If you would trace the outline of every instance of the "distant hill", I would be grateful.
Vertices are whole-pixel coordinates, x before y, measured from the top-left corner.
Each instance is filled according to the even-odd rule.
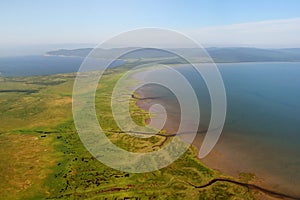
[[[254,48],[234,47],[218,48],[215,47],[211,48],[206,49],[208,53],[215,62],[279,62],[296,62],[300,61],[300,48],[278,49],[264,49]],[[145,49],[123,56],[123,59],[130,58],[156,58],[173,57],[175,56],[165,51],[161,51]],[[47,52],[47,55],[64,56],[86,57],[92,50],[92,48],[86,48],[84,49],[76,49],[70,50],[62,49],[60,50]],[[111,58],[119,54],[124,51],[124,49],[116,48],[111,49],[97,49],[97,54],[104,58]],[[202,62],[208,61],[206,60],[204,55],[198,55],[197,49],[189,48],[184,48],[180,49],[175,49],[179,52],[183,52],[189,55],[189,57],[193,58],[197,61]],[[126,48],[125,50],[130,51],[134,48]]]

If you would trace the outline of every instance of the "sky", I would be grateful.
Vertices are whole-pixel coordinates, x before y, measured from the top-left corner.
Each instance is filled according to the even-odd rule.
[[[144,27],[157,27],[178,30],[198,40],[205,45],[226,46],[235,46],[242,45],[246,46],[277,47],[283,46],[300,47],[300,41],[297,37],[300,33],[300,0],[253,0],[249,1],[235,0],[166,0],[153,0],[149,1],[139,0],[109,0],[105,1],[97,0],[29,0],[25,1],[11,0],[0,0],[0,47],[12,49],[17,46],[32,46],[39,48],[44,45],[52,45],[81,44],[96,44],[121,32]]]

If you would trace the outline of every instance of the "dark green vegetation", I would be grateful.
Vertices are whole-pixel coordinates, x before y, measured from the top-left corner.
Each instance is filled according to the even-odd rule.
[[[179,159],[168,167],[151,173],[137,174],[130,174],[112,169],[104,165],[90,155],[84,147],[77,134],[72,119],[72,89],[74,78],[74,74],[16,78],[1,78],[0,83],[0,134],[0,199],[7,199],[88,199],[217,199],[253,199],[253,193],[246,188],[232,183],[218,182],[204,188],[196,188],[192,185],[204,185],[214,178],[229,178],[204,166],[196,158],[196,150],[192,147]],[[114,70],[104,75],[104,81],[99,87],[97,95],[97,107],[99,121],[112,141],[119,146],[128,150],[141,151],[152,151],[152,147],[164,141],[164,137],[156,136],[150,139],[137,139],[122,133],[115,133],[118,129],[111,115],[110,102],[110,95],[115,82],[122,74],[122,70]],[[139,109],[132,99],[131,106],[131,114],[137,123],[143,124],[147,114]]]

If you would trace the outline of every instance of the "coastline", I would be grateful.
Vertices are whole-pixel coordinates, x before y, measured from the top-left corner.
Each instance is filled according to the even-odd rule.
[[[247,182],[267,189],[271,191],[273,190],[282,192],[285,194],[298,195],[288,190],[281,191],[283,190],[277,190],[275,187],[279,185],[273,184],[272,185],[273,181],[266,181],[266,179],[261,177],[256,174],[246,170],[242,171],[235,170],[237,167],[232,165],[239,164],[232,160],[228,159],[226,156],[226,147],[220,147],[213,150],[208,156],[203,159],[197,158],[201,164],[226,176],[230,176],[242,182]],[[271,200],[286,199],[286,198],[270,196],[270,195],[260,192],[254,194],[255,198],[261,200]],[[150,101],[136,99],[136,104],[141,110],[147,111],[151,105]],[[164,129],[168,135],[177,131],[176,126],[165,126]],[[191,145],[195,146],[198,152],[200,147],[199,145],[201,139],[199,139],[199,133]],[[136,91],[137,95],[141,98],[146,98],[141,91]],[[146,119],[144,123],[148,124],[150,123],[150,119]],[[277,180],[274,182],[279,182],[282,180]]]
[[[213,150],[208,156],[203,159],[200,159],[197,157],[200,163],[209,168],[217,171],[225,175],[231,176],[234,178],[242,180],[246,177],[250,183],[263,187],[267,189],[273,190],[287,194],[299,196],[296,186],[291,187],[291,183],[288,182],[277,177],[272,174],[265,171],[261,171],[253,170],[255,167],[255,163],[247,162],[241,161],[242,157],[247,155],[242,152],[234,151],[229,145],[235,144],[230,137],[226,136],[226,134],[222,134],[221,139]],[[150,106],[159,102],[163,102],[165,99],[146,99],[150,96],[146,94],[140,89],[136,91],[138,95],[141,99],[136,99],[136,104],[141,110],[148,111]],[[166,124],[163,129],[168,133],[172,133],[177,132],[178,125],[178,121],[176,121],[176,117],[168,116],[169,123]],[[201,147],[202,141],[205,135],[201,134],[198,134],[192,144],[198,149]],[[132,78],[137,80],[143,83],[143,78],[147,75],[143,72],[140,72],[133,75],[132,74]],[[278,199],[265,194],[259,193],[257,197],[259,199]],[[149,124],[149,119],[144,122]]]

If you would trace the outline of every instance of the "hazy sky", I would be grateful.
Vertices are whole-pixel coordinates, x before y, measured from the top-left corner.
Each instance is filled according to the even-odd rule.
[[[175,29],[191,36],[205,44],[218,45],[229,45],[284,46],[300,46],[300,39],[296,38],[300,35],[300,0],[253,0],[249,1],[235,0],[181,0],[153,0],[149,1],[139,0],[111,0],[107,1],[71,0],[28,0],[24,1],[12,0],[2,1],[0,3],[0,43],[1,47],[27,45],[79,43],[89,43],[96,44],[120,32],[141,27],[158,27]]]

